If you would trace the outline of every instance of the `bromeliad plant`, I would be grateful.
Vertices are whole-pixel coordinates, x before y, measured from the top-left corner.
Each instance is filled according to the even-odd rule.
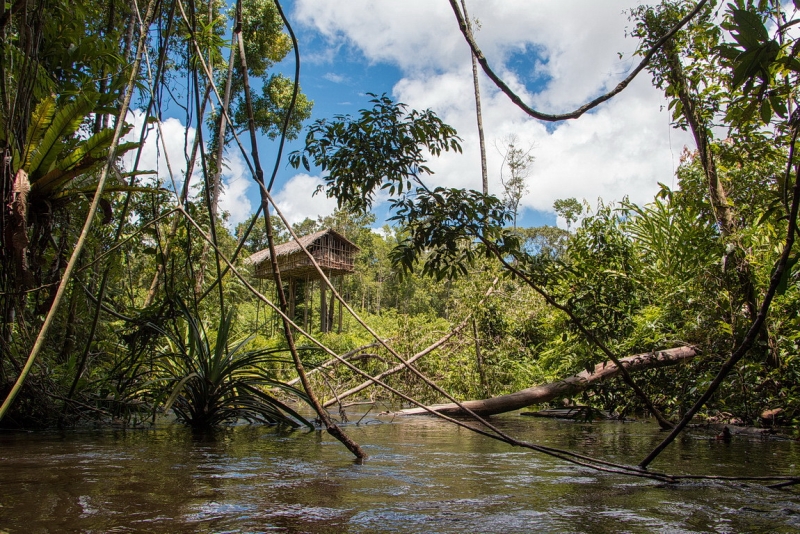
[[[172,408],[179,420],[195,428],[213,428],[242,418],[252,422],[287,425],[294,428],[304,425],[314,428],[310,422],[267,391],[276,389],[283,390],[306,402],[307,398],[303,392],[276,379],[268,366],[285,361],[280,355],[281,349],[247,350],[251,337],[232,342],[233,310],[221,319],[215,339],[211,340],[201,321],[183,302],[179,302],[184,329],[180,334],[173,333],[155,325],[150,325],[167,338],[167,344],[162,351],[158,366],[162,381],[166,381],[168,397],[164,405],[165,412]]]
[[[53,94],[41,99],[31,114],[25,138],[17,138],[10,128],[5,127],[5,117],[0,110],[0,148],[8,146],[6,165],[0,173],[3,183],[3,203],[8,205],[8,210],[2,214],[2,225],[7,237],[4,243],[8,257],[13,257],[17,273],[17,284],[27,288],[45,284],[48,280],[35,279],[33,269],[29,268],[29,262],[42,263],[42,244],[51,242],[52,214],[54,207],[73,207],[76,200],[93,195],[97,185],[97,173],[109,156],[114,135],[114,128],[105,128],[89,135],[85,127],[95,114],[110,111],[87,96],[60,100]],[[113,183],[104,189],[108,193],[123,191],[153,191],[147,188],[129,187],[122,183]],[[138,142],[117,144],[115,153],[118,157],[139,146]],[[103,199],[103,208],[109,220],[112,215],[112,207],[108,199]],[[122,133],[127,133],[131,127],[127,126]]]

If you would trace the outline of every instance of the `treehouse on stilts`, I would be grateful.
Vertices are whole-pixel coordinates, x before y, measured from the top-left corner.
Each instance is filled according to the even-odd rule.
[[[310,321],[309,312],[311,308],[311,288],[315,280],[322,280],[320,275],[301,246],[305,247],[313,257],[326,276],[332,281],[354,271],[354,262],[360,248],[333,229],[325,229],[290,242],[275,246],[275,252],[282,282],[288,284],[289,317],[295,318],[298,285],[302,284],[304,305],[303,322],[306,330]],[[325,283],[321,281],[320,286],[319,310],[320,328],[323,333],[333,330],[335,300],[332,295],[328,302],[328,289]],[[245,262],[254,266],[254,274],[255,278],[275,280],[269,248],[252,254]],[[339,327],[341,330],[341,303],[339,309]]]

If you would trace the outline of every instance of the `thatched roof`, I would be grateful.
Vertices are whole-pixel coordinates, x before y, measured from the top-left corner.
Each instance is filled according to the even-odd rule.
[[[329,228],[299,238],[298,241],[292,240],[288,242],[275,246],[276,257],[287,256],[302,251],[300,244],[307,249],[317,240],[325,235],[329,234],[351,246],[357,251],[361,251],[359,247],[334,230]],[[268,248],[252,254],[244,263],[257,265],[270,259],[270,252]]]
[[[323,270],[330,275],[339,275],[353,272],[355,256],[361,250],[356,245],[337,232],[331,229],[325,229],[309,235],[299,238],[299,242],[293,241],[276,246],[275,250],[280,272],[287,278],[308,278],[313,279],[317,277],[317,273],[312,263],[303,251],[301,245],[309,251]],[[255,277],[260,278],[273,278],[269,248],[255,253],[244,261],[255,266]]]

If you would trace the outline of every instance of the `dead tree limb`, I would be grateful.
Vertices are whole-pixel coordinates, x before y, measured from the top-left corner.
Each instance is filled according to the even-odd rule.
[[[592,373],[585,371],[560,381],[528,388],[517,392],[488,399],[461,402],[463,406],[482,416],[496,415],[542,403],[561,397],[573,395],[587,388],[592,384],[612,378],[620,374],[620,370],[612,361],[596,365]],[[680,347],[666,350],[629,356],[620,360],[623,366],[630,372],[675,365],[693,358],[699,352],[693,347]],[[455,404],[432,405],[427,408],[449,415],[464,415],[462,408]],[[401,415],[417,415],[430,414],[423,408],[414,408],[400,411]]]
[[[307,375],[310,375],[321,370],[331,367],[341,361],[339,360],[355,360],[362,356],[362,352],[370,348],[374,348],[380,345],[378,342],[373,342],[354,349],[340,356],[339,359],[335,358],[332,358],[317,366],[307,371]],[[288,385],[292,386],[296,384],[300,381],[299,376],[287,382]]]
[[[382,380],[386,377],[406,369],[405,364],[399,364],[377,375],[372,379],[366,380],[357,386],[337,395],[337,399],[331,399],[322,404],[326,408],[335,404],[342,399],[353,395],[375,384],[375,379]],[[445,336],[423,350],[406,360],[406,364],[409,364],[432,352],[444,344],[455,335],[461,331],[468,322],[469,317],[452,330]]]
[[[457,334],[467,325],[472,317],[471,312],[464,320],[447,334],[438,340],[410,358],[392,368],[387,370],[372,378],[367,380],[355,387],[337,396],[337,399],[332,399],[325,402],[323,406],[328,407],[336,403],[341,399],[348,397],[363,390],[376,383],[376,380],[382,380],[386,377],[406,369],[412,363],[440,347]],[[478,309],[482,304],[493,292],[500,278],[495,277],[483,298],[474,309]]]

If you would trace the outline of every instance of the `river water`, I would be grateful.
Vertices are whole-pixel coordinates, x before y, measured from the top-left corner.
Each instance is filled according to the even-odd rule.
[[[197,435],[180,426],[166,423],[153,429],[28,433],[0,431],[0,532],[307,532],[314,533],[421,532],[462,533],[573,532],[800,532],[800,490],[772,490],[757,484],[704,482],[669,484],[593,471],[536,453],[511,447],[429,417],[379,418],[366,416],[359,425],[347,425],[346,430],[371,456],[362,466],[354,463],[348,451],[324,432],[285,432],[260,426],[239,426],[213,435]],[[680,473],[731,475],[798,474],[800,443],[789,440],[765,440],[735,436],[731,444],[714,440],[712,435],[694,431],[674,444],[653,464],[652,469]],[[636,463],[663,437],[655,424],[606,422],[588,424],[505,415],[494,419],[495,423],[518,438],[601,457],[615,462]]]

